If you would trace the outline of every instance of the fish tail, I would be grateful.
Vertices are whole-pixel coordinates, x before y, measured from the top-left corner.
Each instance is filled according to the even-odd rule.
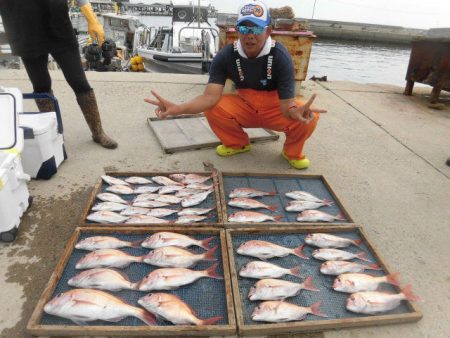
[[[301,267],[300,265],[291,269],[290,270],[290,274],[294,276],[301,277],[300,273]]]
[[[273,216],[273,217],[275,221],[279,221],[285,217],[282,215],[276,215],[278,216]]]
[[[326,206],[330,206],[334,204],[334,202],[332,200],[328,199],[324,199],[323,202]]]
[[[310,275],[305,280],[303,284],[303,289],[313,291],[320,291],[319,289],[314,286],[312,281],[313,277],[314,276]]]
[[[130,242],[130,247],[135,248],[139,248],[141,247],[141,243],[145,240],[138,240]]]
[[[210,237],[205,239],[201,241],[201,247],[205,249],[206,250],[207,250],[209,249],[209,245],[211,241],[215,239],[214,235],[213,237]]]
[[[205,253],[204,252],[203,259],[206,260],[213,261],[218,260],[214,257],[214,253],[217,251],[218,247],[219,246],[216,246],[210,249]]]
[[[303,254],[303,250],[305,246],[305,244],[302,245],[297,248],[293,250],[293,253],[297,256],[304,259],[309,259],[309,257],[308,257]]]
[[[420,301],[421,299],[416,295],[412,292],[412,286],[410,285],[406,285],[405,287],[401,288],[401,293],[404,295],[407,300],[412,301]]]
[[[339,212],[335,217],[335,220],[344,221],[348,220],[347,219],[344,213],[343,212]]]
[[[363,239],[357,239],[359,240],[354,240],[353,243],[354,245],[359,246],[360,246],[363,241],[361,240]]]
[[[370,262],[370,260],[366,257],[366,253],[362,251],[356,254],[356,258],[357,258],[364,261]]]
[[[268,209],[273,212],[274,212],[276,211],[278,206],[275,204],[271,205],[268,205],[267,209]]]
[[[218,279],[223,279],[223,277],[221,276],[215,271],[218,265],[218,263],[216,263],[211,266],[211,267],[206,270],[205,269],[206,275],[206,276],[211,278]]]
[[[267,195],[270,196],[278,195],[279,194],[275,191],[270,191],[272,192],[268,192]]]
[[[365,268],[365,269],[376,270],[382,270],[382,268],[377,264],[373,263],[373,264],[366,265]]]
[[[136,317],[138,318],[150,326],[156,325],[156,320],[155,316],[151,313],[143,309],[137,309],[140,310],[136,313]]]
[[[321,312],[320,309],[321,301],[318,301],[310,306],[310,308],[311,314],[322,317],[329,317],[326,314]]]
[[[213,325],[223,318],[222,316],[216,316],[218,317],[213,317],[206,319],[202,320],[200,323],[200,325]]]
[[[399,276],[399,272],[395,272],[386,276],[386,282],[388,283],[396,286],[400,286]]]

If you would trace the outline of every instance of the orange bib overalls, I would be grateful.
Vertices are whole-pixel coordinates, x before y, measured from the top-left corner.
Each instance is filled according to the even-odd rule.
[[[303,153],[303,147],[306,140],[310,137],[316,126],[320,115],[314,112],[314,119],[306,124],[302,122],[290,119],[284,116],[280,110],[278,93],[276,90],[272,91],[259,91],[251,89],[239,89],[237,94],[224,94],[221,98],[217,105],[205,112],[208,121],[212,129],[224,146],[237,149],[245,146],[249,144],[249,138],[243,128],[264,128],[286,133],[286,139],[283,148],[289,159],[301,159],[305,157]]]

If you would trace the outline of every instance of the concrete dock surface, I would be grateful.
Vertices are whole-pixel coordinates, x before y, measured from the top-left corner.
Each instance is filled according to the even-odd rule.
[[[444,110],[433,110],[428,107],[429,87],[416,88],[412,97],[403,96],[401,87],[373,84],[364,85],[346,82],[304,82],[303,96],[307,97],[317,92],[316,106],[328,109],[328,113],[322,115],[316,130],[306,145],[305,153],[311,161],[311,167],[303,172],[294,169],[280,156],[284,135],[277,141],[255,144],[250,152],[229,158],[219,158],[211,148],[166,155],[146,122],[147,117],[154,116],[153,108],[142,100],[149,96],[151,89],[176,102],[185,101],[203,91],[207,76],[196,75],[109,73],[88,72],[88,78],[97,95],[105,130],[120,143],[117,150],[106,150],[91,141],[90,133],[76,102],[74,94],[58,70],[52,73],[54,92],[60,103],[65,130],[64,135],[68,159],[59,168],[57,174],[48,181],[33,180],[28,185],[35,202],[22,219],[17,239],[14,243],[0,243],[0,331],[2,337],[28,337],[26,326],[34,308],[74,229],[95,183],[104,171],[203,171],[203,162],[210,161],[217,169],[225,171],[324,175],[356,222],[363,225],[368,237],[392,271],[399,271],[402,284],[412,284],[413,290],[423,301],[416,303],[423,315],[420,321],[412,323],[337,330],[305,335],[309,337],[393,337],[449,337],[450,285],[450,168],[444,164],[450,154],[450,96],[444,92],[440,95]],[[24,71],[5,70],[0,72],[0,85],[7,87],[18,87],[24,92],[32,92],[31,85]],[[25,110],[36,111],[34,103],[26,99]]]

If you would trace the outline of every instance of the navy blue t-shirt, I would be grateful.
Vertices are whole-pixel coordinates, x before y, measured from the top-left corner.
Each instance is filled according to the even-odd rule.
[[[290,54],[284,46],[277,42],[268,55],[252,59],[242,58],[234,51],[233,44],[229,44],[220,50],[213,59],[209,72],[209,79],[208,83],[220,84],[224,85],[227,78],[230,78],[236,85],[236,89],[251,89],[263,91],[268,91],[277,90],[280,99],[290,99],[295,97],[295,84],[294,69]],[[267,65],[269,55],[273,55],[272,70],[272,79],[267,80]],[[236,63],[237,56],[238,57],[245,80],[241,81]]]

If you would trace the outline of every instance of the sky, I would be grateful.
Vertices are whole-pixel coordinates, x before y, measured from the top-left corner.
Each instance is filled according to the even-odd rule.
[[[269,7],[274,7],[291,6],[294,10],[295,16],[308,19],[312,18],[317,19],[366,23],[400,26],[411,28],[422,28],[422,29],[450,27],[450,0],[341,0],[264,0]],[[210,0],[212,5],[221,12],[226,13],[237,13],[238,7],[242,0]],[[313,13],[314,3],[315,8]]]

